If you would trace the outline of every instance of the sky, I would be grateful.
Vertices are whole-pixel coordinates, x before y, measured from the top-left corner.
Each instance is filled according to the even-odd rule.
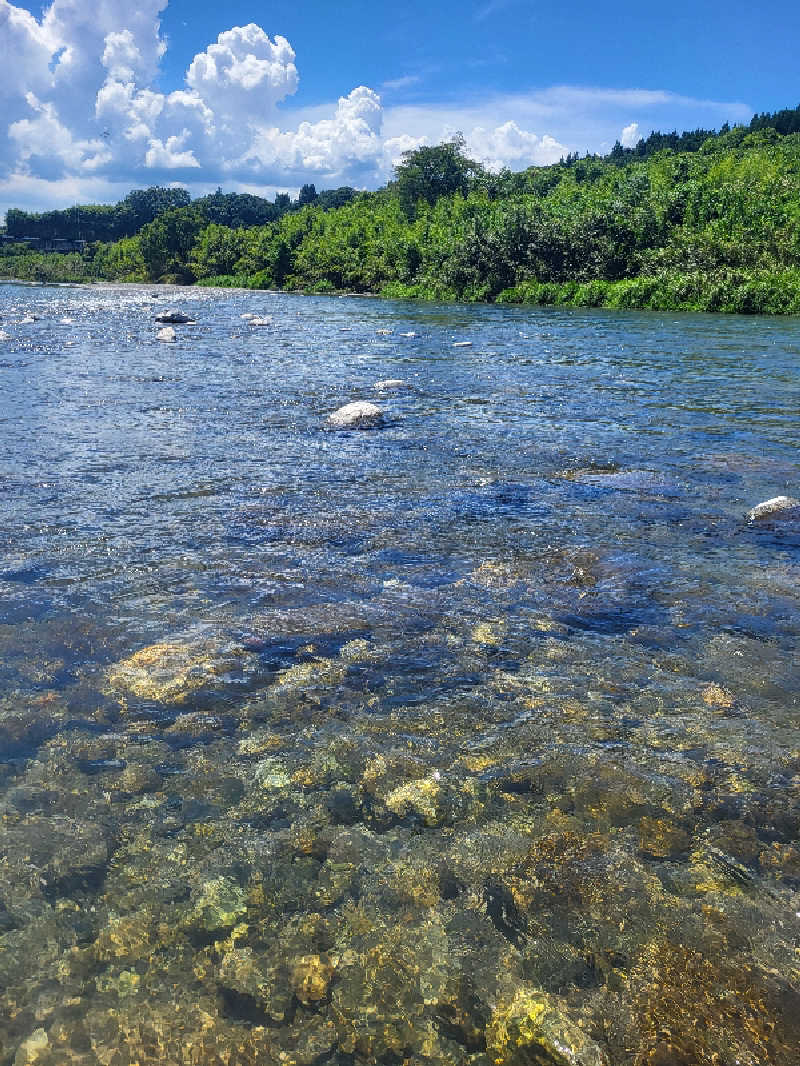
[[[469,155],[492,169],[548,164],[569,152],[607,152],[617,139],[629,146],[654,129],[669,131],[748,121],[754,112],[797,106],[800,101],[800,5],[796,1],[672,0],[671,5],[575,0],[570,4],[524,0],[407,0],[403,3],[297,0],[293,4],[234,0],[221,4],[200,0],[69,0],[17,3],[0,0],[0,216],[11,206],[36,211],[82,203],[116,203],[132,188],[179,183],[196,196],[218,188],[270,196],[313,181],[318,190],[345,185],[372,189],[388,181],[404,151],[464,133]]]

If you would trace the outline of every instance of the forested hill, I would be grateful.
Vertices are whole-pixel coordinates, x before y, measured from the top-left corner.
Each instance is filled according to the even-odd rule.
[[[607,157],[570,157],[552,166],[492,174],[465,156],[463,140],[407,152],[388,187],[368,194],[344,190],[318,194],[308,185],[296,202],[268,204],[273,217],[249,215],[220,192],[202,200],[168,205],[134,233],[112,243],[92,243],[81,256],[11,255],[1,273],[35,277],[74,276],[129,280],[162,280],[327,291],[377,292],[392,296],[456,300],[520,301],[546,304],[785,313],[800,313],[800,110],[755,116],[749,127],[652,135],[631,149],[617,145]]]

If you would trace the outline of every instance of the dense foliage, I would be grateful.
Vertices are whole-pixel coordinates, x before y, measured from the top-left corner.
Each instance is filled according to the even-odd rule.
[[[276,203],[220,192],[192,203],[168,204],[131,235],[114,243],[93,244],[75,266],[77,276],[129,280],[163,280],[327,291],[346,290],[404,297],[620,307],[800,313],[800,135],[800,109],[755,118],[750,127],[651,136],[633,149],[615,148],[607,157],[570,157],[557,164],[516,173],[491,174],[464,155],[462,140],[407,152],[396,169],[396,179],[379,192],[355,194],[351,188],[319,193],[307,184],[296,201],[276,198]],[[15,255],[11,273],[25,277],[34,276],[33,257]],[[39,262],[40,275],[50,268]]]

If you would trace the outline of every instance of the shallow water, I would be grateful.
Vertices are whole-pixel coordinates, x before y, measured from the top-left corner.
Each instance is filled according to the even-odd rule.
[[[768,497],[799,494],[800,320],[438,306],[230,291],[0,285],[0,468],[0,808],[0,1064],[424,1063],[657,1066],[796,1064],[800,1042],[800,760],[797,639],[800,628],[800,523],[792,516],[751,524],[746,511]],[[372,399],[387,410],[382,430],[327,432],[326,415],[353,399]],[[193,315],[172,344],[157,341],[154,314],[173,305]],[[408,388],[376,393],[374,381],[403,378]],[[244,313],[272,316],[272,325],[251,328]]]

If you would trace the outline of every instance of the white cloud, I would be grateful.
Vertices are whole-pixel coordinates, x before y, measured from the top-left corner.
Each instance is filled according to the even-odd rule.
[[[633,148],[638,142],[640,138],[638,123],[634,122],[623,128],[619,139],[622,146],[626,148]]]
[[[183,129],[180,134],[168,137],[165,143],[155,138],[151,139],[145,157],[145,166],[169,169],[194,168],[199,168],[201,164],[197,160],[192,151],[184,148],[190,136],[189,130]]]
[[[512,120],[492,130],[487,130],[479,126],[474,128],[467,137],[467,152],[491,170],[498,171],[504,167],[515,169],[523,169],[532,165],[545,165],[556,162],[568,154],[568,149],[546,133],[543,137],[522,129]]]
[[[297,90],[298,80],[294,50],[285,38],[276,35],[274,43],[259,26],[251,23],[219,34],[217,42],[195,57],[188,70],[186,80],[190,88],[219,115],[236,120],[262,121],[273,111],[276,104]]]
[[[93,171],[110,161],[110,154],[101,139],[89,140],[76,139],[68,128],[60,122],[53,104],[39,101],[33,93],[29,93],[27,102],[36,117],[23,119],[11,124],[8,129],[8,135],[11,142],[17,144],[17,161],[25,167],[35,160],[41,172],[53,171],[53,163],[58,170],[63,165],[72,170]]]
[[[385,81],[381,84],[381,88],[388,91],[396,91],[411,87],[422,82],[422,77],[419,75],[406,75],[394,79],[390,79]]]
[[[331,104],[302,111],[286,106],[300,83],[293,48],[284,37],[270,36],[255,23],[228,29],[189,63],[183,88],[163,93],[157,81],[166,46],[159,21],[168,0],[92,0],[54,0],[38,20],[25,8],[0,0],[0,51],[5,59],[0,94],[0,207],[40,204],[48,186],[57,207],[68,189],[118,189],[197,176],[197,185],[292,189],[311,179],[320,187],[342,184],[373,187],[387,180],[403,152],[425,143],[435,144],[462,130],[470,153],[494,169],[549,163],[574,150],[594,150],[613,142],[633,111],[640,120],[623,128],[623,139],[638,136],[639,122],[651,128],[689,128],[748,118],[752,111],[742,105],[696,100],[661,91],[558,87],[526,94],[484,95],[479,99],[412,107],[386,107],[373,89],[360,85]],[[413,85],[417,74],[384,83],[389,91]],[[477,16],[504,0],[486,0],[476,8]]]

